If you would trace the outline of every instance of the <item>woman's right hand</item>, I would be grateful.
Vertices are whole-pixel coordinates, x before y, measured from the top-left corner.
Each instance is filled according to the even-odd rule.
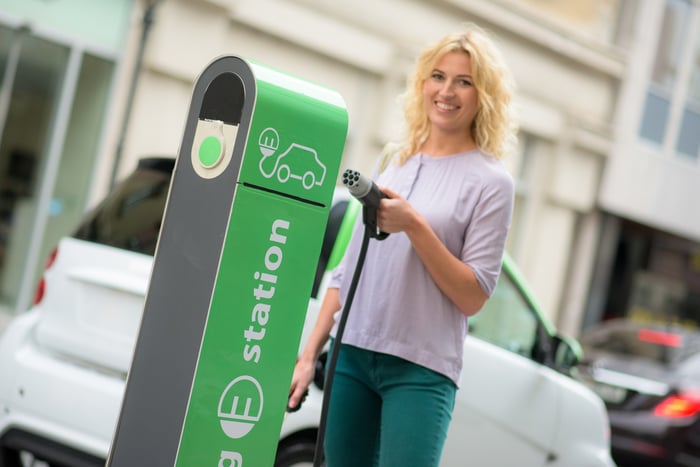
[[[315,361],[310,361],[307,359],[299,359],[295,366],[288,399],[288,411],[296,411],[303,402],[308,392],[308,388],[313,380],[315,373]]]
[[[339,296],[339,292],[337,288],[328,288],[321,306],[317,320],[304,350],[298,360],[295,366],[288,399],[288,411],[295,411],[303,401],[306,396],[309,387],[315,376],[315,371],[316,361],[328,339],[330,331],[334,322],[333,314],[341,308]]]

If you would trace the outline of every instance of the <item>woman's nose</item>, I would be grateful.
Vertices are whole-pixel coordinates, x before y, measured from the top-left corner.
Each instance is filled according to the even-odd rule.
[[[440,90],[441,94],[445,95],[446,96],[450,96],[454,95],[454,83],[449,80],[445,80]]]

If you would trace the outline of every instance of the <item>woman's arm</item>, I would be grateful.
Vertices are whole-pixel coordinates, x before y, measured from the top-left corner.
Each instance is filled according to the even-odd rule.
[[[464,315],[469,316],[473,315],[481,309],[488,297],[479,284],[472,269],[449,251],[437,236],[424,217],[413,208],[408,201],[390,189],[382,186],[382,190],[390,197],[382,200],[377,215],[379,228],[387,233],[405,232],[411,242],[414,249],[439,289],[453,302]]]

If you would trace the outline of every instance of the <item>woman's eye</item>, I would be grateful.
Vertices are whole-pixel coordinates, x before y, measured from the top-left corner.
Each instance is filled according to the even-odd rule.
[[[463,86],[472,86],[472,82],[468,80],[462,79],[464,80],[460,80],[460,85]]]
[[[431,76],[431,78],[437,80],[441,80],[443,79],[443,75],[439,73],[433,73]]]

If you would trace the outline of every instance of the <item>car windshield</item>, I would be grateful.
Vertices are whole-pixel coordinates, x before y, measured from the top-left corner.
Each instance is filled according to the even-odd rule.
[[[137,169],[123,181],[91,212],[86,216],[73,235],[74,238],[150,255],[154,254],[170,183],[171,173],[174,166],[174,159],[162,158],[148,158],[140,160]]]
[[[616,323],[605,325],[584,335],[581,339],[581,343],[587,351],[611,354],[624,357],[630,357],[648,360],[665,365],[675,365],[700,351],[700,334],[674,328],[649,327],[627,323]]]

